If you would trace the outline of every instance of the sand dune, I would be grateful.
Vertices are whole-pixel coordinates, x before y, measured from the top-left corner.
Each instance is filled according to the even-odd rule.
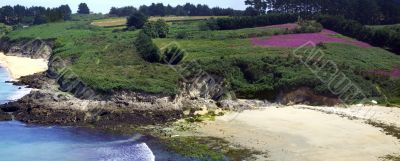
[[[2,53],[0,53],[0,65],[8,70],[12,79],[15,80],[19,79],[22,76],[32,75],[32,74],[45,71],[48,69],[48,61],[44,59],[34,59],[22,57],[12,56],[7,56]]]

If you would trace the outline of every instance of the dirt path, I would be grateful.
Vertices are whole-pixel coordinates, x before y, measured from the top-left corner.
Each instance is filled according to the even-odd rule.
[[[237,115],[233,114],[224,116],[219,118],[214,122],[207,123],[198,129],[199,135],[219,137],[224,138],[233,143],[261,151],[268,151],[270,160],[283,161],[368,161],[379,160],[379,157],[386,155],[400,152],[400,141],[394,137],[384,134],[380,129],[367,124],[362,120],[352,120],[333,114],[328,114],[313,110],[295,107],[275,108],[270,107],[264,110],[250,111],[246,111]],[[265,160],[265,158],[260,158],[260,160]],[[232,115],[235,116],[232,121]]]

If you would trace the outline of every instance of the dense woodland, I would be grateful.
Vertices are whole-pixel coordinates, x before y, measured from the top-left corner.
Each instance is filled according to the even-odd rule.
[[[211,8],[207,5],[198,4],[198,5],[187,3],[184,5],[179,5],[174,7],[170,5],[165,5],[162,3],[153,3],[149,6],[143,5],[138,8],[138,9],[132,6],[124,7],[120,8],[112,7],[109,14],[115,16],[129,16],[138,11],[148,16],[165,16],[169,15],[184,16],[230,16],[241,15],[245,12],[236,10],[229,8],[221,8],[217,7]]]

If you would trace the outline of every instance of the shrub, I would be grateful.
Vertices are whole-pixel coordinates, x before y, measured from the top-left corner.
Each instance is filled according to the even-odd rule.
[[[8,26],[2,23],[0,23],[0,39],[3,35],[7,34],[12,31],[13,28],[10,26]]]
[[[143,29],[144,33],[153,38],[159,37],[158,36],[158,35],[155,28],[155,22],[151,21],[148,21],[148,23],[147,21],[143,27]]]
[[[33,21],[33,25],[38,25],[48,23],[47,18],[44,16],[42,16],[38,15],[40,16],[36,16]]]
[[[144,26],[143,27],[144,32],[149,36],[153,38],[165,38],[169,32],[169,27],[167,23],[164,20],[160,19],[155,22],[152,21],[146,22]]]
[[[143,28],[144,24],[147,22],[148,18],[147,16],[146,16],[141,13],[136,13],[132,15],[127,18],[127,26],[128,28],[135,27],[136,29],[140,29]]]
[[[189,33],[186,31],[178,31],[176,35],[176,38],[179,39],[185,39],[189,38]]]
[[[219,18],[214,20],[210,19],[208,22],[208,26],[210,29],[212,28],[220,30],[228,30],[246,28],[256,27],[263,26],[279,24],[295,22],[297,20],[297,16],[293,14],[286,14],[272,13],[267,15],[255,16],[250,17],[248,16],[237,17],[227,18]]]
[[[157,33],[159,38],[163,38],[167,37],[167,35],[169,32],[169,27],[167,23],[163,20],[162,19],[158,19],[155,23],[155,25],[156,33]]]
[[[209,19],[203,23],[201,23],[199,27],[200,29],[200,30],[204,31],[211,30],[218,30],[219,28],[219,27],[215,18],[210,18],[212,19]]]
[[[320,23],[313,21],[304,21],[301,20],[298,22],[298,26],[295,30],[294,28],[294,33],[312,33],[321,32],[323,28],[323,27]]]
[[[186,52],[178,47],[178,46],[175,45],[171,47],[166,49],[163,56],[164,63],[174,65],[179,64],[183,59],[186,53]]]
[[[159,48],[155,45],[150,37],[142,31],[141,31],[138,36],[135,42],[135,46],[137,51],[141,56],[143,59],[147,61],[152,63],[157,62],[159,62],[161,57]]]

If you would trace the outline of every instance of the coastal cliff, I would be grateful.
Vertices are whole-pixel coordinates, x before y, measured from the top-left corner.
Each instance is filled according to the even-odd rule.
[[[78,78],[72,78],[67,73],[60,74],[59,70],[65,68],[64,64],[52,60],[52,47],[54,47],[54,42],[50,40],[43,41],[39,40],[25,40],[17,41],[3,40],[0,44],[0,50],[9,55],[33,58],[50,59],[49,64],[49,69],[45,72],[22,77],[15,84],[28,86],[35,89],[31,93],[16,101],[5,104],[0,106],[2,111],[12,113],[16,119],[27,123],[48,124],[75,125],[85,125],[89,124],[104,125],[112,125],[124,123],[133,124],[154,124],[172,121],[199,113],[198,111],[214,111],[218,109],[239,110],[250,109],[270,105],[269,101],[245,100],[238,100],[231,95],[224,85],[224,78],[214,75],[206,77],[195,78],[180,83],[180,92],[174,95],[160,94],[155,94],[140,92],[134,92],[127,90],[114,90],[113,92],[105,93],[93,90]],[[337,99],[323,96],[319,96],[312,92],[311,88],[301,87],[291,91],[282,91],[280,95],[276,98],[277,103],[290,104],[334,105],[339,103]]]

